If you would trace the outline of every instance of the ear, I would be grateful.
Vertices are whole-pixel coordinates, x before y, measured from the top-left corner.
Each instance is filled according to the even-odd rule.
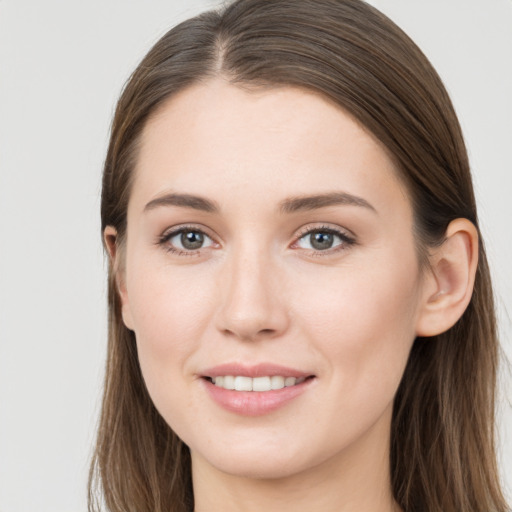
[[[434,251],[429,258],[431,267],[425,277],[423,301],[417,324],[416,335],[425,337],[438,335],[450,329],[461,317],[469,303],[472,295],[478,260],[478,233],[473,223],[467,219],[462,218],[452,221],[448,226],[443,244]]]
[[[127,328],[133,330],[133,324],[126,286],[124,256],[123,252],[125,249],[121,246],[117,231],[113,226],[107,226],[104,231],[103,235],[106,249],[108,253],[113,274],[115,281],[118,294],[121,301],[123,322]]]

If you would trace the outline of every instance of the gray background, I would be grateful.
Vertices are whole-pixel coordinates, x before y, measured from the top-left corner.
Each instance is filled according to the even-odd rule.
[[[172,25],[219,2],[204,0],[0,0],[0,512],[86,512],[85,482],[98,411],[105,350],[105,263],[100,244],[99,218],[100,175],[114,103],[125,80],[152,43]],[[512,0],[373,0],[374,4],[404,28],[427,54],[444,79],[460,117],[470,152],[483,229],[494,274],[504,350],[512,360],[511,321],[509,313],[512,307],[512,197]],[[512,491],[512,377],[503,375],[500,399],[500,467],[510,495]]]

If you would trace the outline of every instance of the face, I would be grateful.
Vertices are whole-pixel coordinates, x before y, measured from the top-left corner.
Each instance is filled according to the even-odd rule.
[[[141,367],[149,393],[162,416],[191,449],[193,464],[219,469],[226,473],[258,477],[281,477],[339,461],[374,446],[387,448],[393,398],[401,378],[421,314],[422,281],[413,234],[413,217],[408,197],[397,176],[392,162],[378,142],[345,112],[315,94],[298,89],[246,90],[218,80],[192,87],[171,98],[148,123],[144,131],[128,212],[127,236],[120,282],[124,322],[135,332]]]

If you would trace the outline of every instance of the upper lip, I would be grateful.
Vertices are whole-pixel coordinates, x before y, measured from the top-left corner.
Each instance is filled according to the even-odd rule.
[[[225,363],[207,369],[201,372],[201,377],[208,377],[212,378],[222,376],[244,376],[253,378],[266,376],[301,377],[308,377],[314,375],[310,372],[307,372],[284,366],[271,363],[261,363],[254,365],[249,365],[241,363]]]

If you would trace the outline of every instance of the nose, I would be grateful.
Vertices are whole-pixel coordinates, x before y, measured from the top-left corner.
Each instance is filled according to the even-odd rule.
[[[281,335],[289,328],[289,313],[286,306],[283,276],[278,266],[262,251],[246,254],[234,254],[227,258],[219,284],[221,299],[216,318],[216,327],[226,336],[245,341],[252,341],[263,339],[275,338]]]

